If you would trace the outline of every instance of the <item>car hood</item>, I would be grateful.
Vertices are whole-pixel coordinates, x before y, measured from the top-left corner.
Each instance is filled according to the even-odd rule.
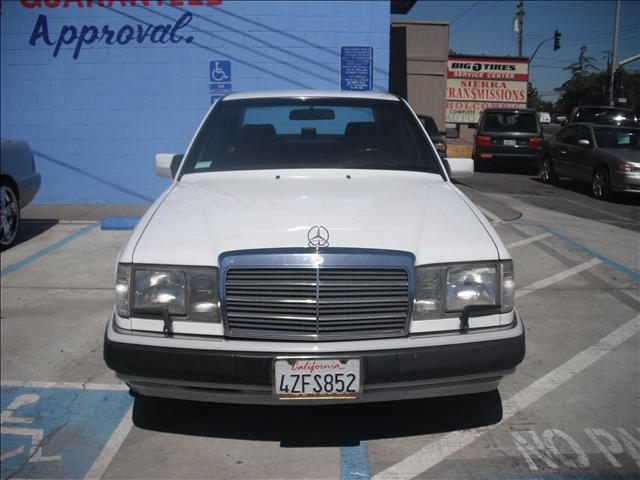
[[[461,193],[434,174],[410,172],[355,170],[308,170],[266,171],[200,173],[185,175],[165,197],[146,225],[141,225],[132,260],[138,263],[186,265],[217,265],[220,253],[236,250],[308,246],[307,233],[312,226],[322,225],[330,232],[329,247],[387,249],[412,252],[416,257],[417,264],[498,259],[498,249],[487,230]]]

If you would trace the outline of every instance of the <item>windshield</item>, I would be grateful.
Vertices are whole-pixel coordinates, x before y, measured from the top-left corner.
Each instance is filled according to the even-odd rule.
[[[491,132],[516,132],[537,133],[538,131],[535,112],[487,112],[484,123],[483,130]]]
[[[601,148],[610,148],[629,149],[640,150],[640,129],[635,129],[596,127],[594,129],[596,144]]]
[[[439,164],[415,118],[402,102],[361,99],[293,99],[262,99],[222,101],[214,108],[197,138],[187,160],[184,173],[238,170],[316,168],[354,168],[407,170],[440,173]]]

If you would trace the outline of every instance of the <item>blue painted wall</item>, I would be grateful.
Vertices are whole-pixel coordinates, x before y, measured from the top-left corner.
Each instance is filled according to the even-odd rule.
[[[153,155],[158,152],[183,152],[211,102],[209,68],[211,60],[231,60],[231,90],[307,88],[336,90],[340,88],[340,46],[372,46],[374,54],[373,90],[388,90],[390,2],[386,1],[259,1],[249,2],[225,1],[216,6],[209,0],[4,0],[0,17],[1,73],[1,137],[26,140],[36,153],[37,167],[44,179],[35,203],[144,203],[152,201],[169,183],[155,176]]]

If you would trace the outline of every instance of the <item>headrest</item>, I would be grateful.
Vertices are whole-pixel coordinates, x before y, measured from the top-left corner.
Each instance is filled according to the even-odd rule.
[[[379,132],[376,124],[372,122],[349,122],[345,129],[345,138],[348,142],[365,144],[368,143],[376,143],[378,140]]]
[[[246,142],[257,143],[265,143],[274,140],[276,137],[276,132],[274,126],[270,124],[247,124],[242,127],[241,134],[241,139]]]

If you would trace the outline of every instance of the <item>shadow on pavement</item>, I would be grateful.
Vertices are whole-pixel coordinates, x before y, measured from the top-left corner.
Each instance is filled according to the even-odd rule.
[[[14,243],[11,248],[28,241],[40,235],[53,227],[59,223],[58,220],[52,219],[29,219],[27,220],[21,220],[20,227]]]
[[[591,197],[595,201],[591,195],[591,185],[587,183],[573,181],[566,179],[559,179],[556,185],[546,185],[548,186],[562,189],[568,191]],[[602,201],[603,206],[610,203],[633,206],[640,206],[640,195],[632,193],[613,193],[609,199]],[[530,179],[546,186],[539,177],[533,177]]]
[[[174,400],[137,396],[134,401],[133,423],[139,428],[155,431],[185,435],[261,441],[279,441],[282,447],[321,447],[354,446],[365,440],[425,435],[486,426],[498,423],[502,418],[502,404],[498,390],[486,393],[449,397],[367,404],[307,406],[264,406],[217,404]]]

